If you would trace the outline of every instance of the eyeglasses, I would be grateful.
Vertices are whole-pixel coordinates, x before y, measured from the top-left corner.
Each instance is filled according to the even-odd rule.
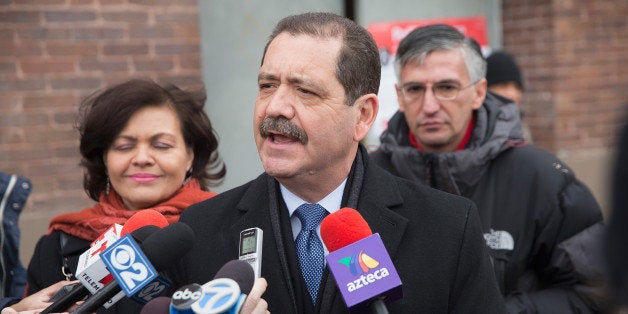
[[[432,84],[431,88],[432,92],[437,99],[445,101],[455,99],[460,91],[469,87],[473,85],[479,81],[475,81],[461,88],[457,84],[448,82]],[[415,83],[407,83],[402,86],[400,90],[403,97],[406,102],[414,102],[419,100],[423,98],[425,94],[427,86],[423,84]]]

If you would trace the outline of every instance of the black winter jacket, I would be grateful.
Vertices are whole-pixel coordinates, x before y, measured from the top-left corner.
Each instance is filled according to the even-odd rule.
[[[390,119],[388,128],[382,135],[380,148],[371,154],[371,160],[396,175],[426,184],[439,189],[470,198],[478,206],[486,242],[490,249],[498,284],[506,299],[509,313],[583,313],[600,311],[605,307],[600,281],[603,275],[600,246],[603,229],[602,215],[597,202],[586,186],[577,179],[569,167],[549,153],[525,144],[517,106],[503,98],[489,93],[482,107],[475,112],[476,122],[469,142],[464,150],[442,153],[428,153],[419,151],[410,144],[408,137],[409,130],[403,114],[398,112]]]

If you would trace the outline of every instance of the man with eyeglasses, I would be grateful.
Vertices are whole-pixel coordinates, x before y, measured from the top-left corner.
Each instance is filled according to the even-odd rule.
[[[447,25],[429,25],[412,31],[400,42],[395,62],[399,108],[382,134],[380,148],[370,154],[371,160],[396,175],[442,190],[469,198],[475,202],[480,213],[486,243],[489,248],[497,281],[511,313],[582,313],[602,311],[606,301],[603,294],[600,243],[604,227],[599,206],[588,188],[577,179],[570,168],[549,153],[525,144],[517,104],[487,91],[486,63],[476,42]]]

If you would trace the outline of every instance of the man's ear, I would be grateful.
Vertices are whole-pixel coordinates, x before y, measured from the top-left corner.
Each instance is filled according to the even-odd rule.
[[[398,83],[395,83],[395,89],[397,97],[397,101],[399,106],[399,112],[404,112],[405,110],[405,104],[403,100],[403,96],[402,94],[399,86]]]
[[[487,81],[486,79],[482,79],[476,83],[475,84],[475,98],[472,107],[473,111],[479,109],[482,105],[485,99],[487,92]]]
[[[362,96],[355,101],[354,105],[358,111],[355,127],[354,137],[354,141],[359,142],[365,138],[374,122],[378,112],[379,106],[379,101],[377,95],[373,94],[367,94]]]

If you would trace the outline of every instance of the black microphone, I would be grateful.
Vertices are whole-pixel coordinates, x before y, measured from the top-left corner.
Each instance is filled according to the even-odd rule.
[[[218,271],[214,277],[214,279],[224,278],[228,278],[233,280],[237,283],[242,293],[248,295],[251,290],[255,280],[255,276],[254,271],[250,264],[244,261],[240,260],[231,260],[221,267]]]
[[[159,297],[155,298],[150,301],[145,305],[141,308],[140,314],[170,314],[170,308],[171,298],[164,296]]]
[[[84,299],[91,294],[88,288],[83,285],[82,283],[78,283],[67,293],[62,297],[54,302],[49,306],[39,313],[43,314],[56,313],[65,311],[77,302]],[[152,225],[147,225],[134,230],[131,234],[135,240],[141,243],[149,236],[160,228],[156,226]]]
[[[141,250],[157,271],[165,269],[178,260],[183,255],[190,250],[194,242],[195,238],[193,231],[187,224],[177,222],[158,230],[147,238],[140,246]],[[72,313],[79,313],[94,312],[112,297],[122,290],[118,282],[114,280],[91,296]]]
[[[241,260],[231,260],[221,267],[216,274],[214,279],[201,286],[197,284],[186,285],[177,290],[172,296],[170,306],[170,314],[196,313],[238,313],[251,290],[255,280],[255,274],[253,269],[249,263]]]

